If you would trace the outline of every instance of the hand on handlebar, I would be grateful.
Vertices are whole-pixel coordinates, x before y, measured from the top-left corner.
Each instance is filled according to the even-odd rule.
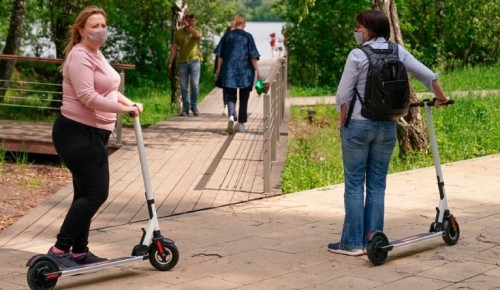
[[[134,103],[133,105],[129,106],[128,115],[131,117],[136,117],[140,115],[142,113],[143,109],[143,105],[140,103]]]
[[[440,100],[436,98],[434,100],[434,106],[437,107],[445,106],[445,107],[449,105],[450,103],[450,99],[448,98],[445,99],[447,100]]]

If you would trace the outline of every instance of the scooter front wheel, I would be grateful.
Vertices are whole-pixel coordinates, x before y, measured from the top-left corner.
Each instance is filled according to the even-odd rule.
[[[444,221],[444,229],[443,238],[444,242],[448,245],[454,245],[458,242],[460,234],[460,230],[459,225],[455,218],[452,215],[450,218]]]
[[[46,279],[45,274],[57,272],[59,271],[59,267],[49,260],[41,259],[30,266],[27,275],[27,281],[30,289],[35,290],[51,290],[55,288],[57,281],[57,277],[49,280]]]
[[[379,231],[377,231],[371,235],[368,239],[367,244],[367,255],[371,263],[376,266],[381,265],[385,262],[388,256],[388,251],[381,249],[390,244],[385,234]]]
[[[155,246],[151,246],[149,252],[149,259],[152,266],[161,271],[166,271],[171,269],[177,264],[179,257],[179,252],[175,244],[171,243],[163,243],[162,249],[160,250]]]

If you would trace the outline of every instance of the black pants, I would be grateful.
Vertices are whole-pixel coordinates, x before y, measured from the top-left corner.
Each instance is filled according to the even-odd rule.
[[[74,191],[74,197],[57,237],[56,248],[67,251],[72,247],[72,251],[76,253],[83,253],[87,250],[89,232],[91,221],[98,209],[107,200],[110,181],[107,144],[111,132],[82,124],[60,115],[53,125],[52,137],[55,148],[58,154],[72,174]]]
[[[248,102],[250,94],[252,87],[246,88],[239,88],[239,108],[237,121],[240,123],[246,123],[248,117],[247,113],[248,109]],[[223,88],[223,94],[227,97],[228,105],[228,116],[236,116],[236,110],[235,108],[237,100],[237,88]]]

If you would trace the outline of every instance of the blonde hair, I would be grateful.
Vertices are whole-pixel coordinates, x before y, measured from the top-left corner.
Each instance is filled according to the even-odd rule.
[[[66,57],[71,50],[71,49],[82,40],[80,33],[80,29],[83,29],[87,20],[90,16],[96,14],[102,14],[107,22],[107,15],[103,9],[96,6],[88,6],[80,12],[76,19],[74,24],[70,27],[70,35],[68,43],[64,51]]]
[[[233,23],[233,27],[235,28],[241,26],[241,25],[245,25],[245,17],[242,15],[240,14],[235,16],[232,23]]]

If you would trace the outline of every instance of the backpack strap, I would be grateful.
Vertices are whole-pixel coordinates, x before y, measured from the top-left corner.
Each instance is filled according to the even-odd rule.
[[[347,114],[346,119],[343,126],[346,128],[348,127],[353,111],[356,101],[358,98],[362,106],[363,105],[363,101],[360,96],[358,91],[356,88],[357,83],[354,87],[354,95],[350,102]],[[372,61],[370,57],[372,55],[371,48],[372,47],[366,46],[362,46],[358,48],[364,52],[368,59],[369,65],[368,71],[369,71],[372,65]]]
[[[354,106],[356,102],[356,99],[359,99],[360,102],[363,106],[363,102],[360,96],[358,91],[355,85],[354,90],[354,96],[349,105],[348,111],[347,114],[346,119],[343,126],[346,128],[347,128],[350,122],[351,117],[353,112]]]

